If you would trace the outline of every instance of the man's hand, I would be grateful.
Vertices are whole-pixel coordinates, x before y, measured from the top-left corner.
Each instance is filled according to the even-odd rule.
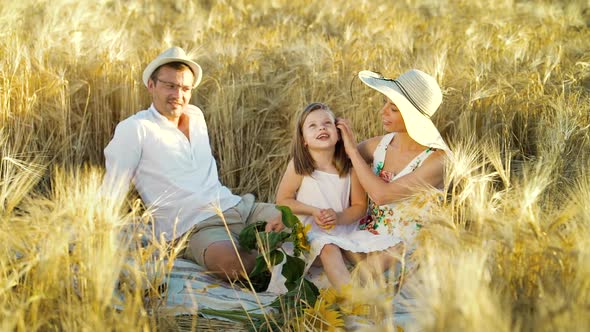
[[[278,232],[282,231],[285,227],[283,223],[282,222],[281,215],[278,215],[278,216],[268,221],[265,227],[265,232]]]

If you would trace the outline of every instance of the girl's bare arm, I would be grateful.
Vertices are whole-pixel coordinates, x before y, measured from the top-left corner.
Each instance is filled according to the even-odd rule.
[[[365,192],[361,185],[354,169],[351,169],[351,194],[350,198],[351,202],[350,206],[343,211],[337,214],[337,224],[351,224],[357,221],[365,215],[367,210],[367,197]]]
[[[312,215],[319,212],[318,208],[301,202],[296,199],[296,195],[301,185],[303,178],[303,176],[296,173],[293,160],[290,160],[278,187],[276,198],[276,204],[288,206],[295,214]]]

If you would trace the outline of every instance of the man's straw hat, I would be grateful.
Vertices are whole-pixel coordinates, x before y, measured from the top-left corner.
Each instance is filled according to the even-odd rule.
[[[188,57],[183,49],[179,47],[171,47],[156,57],[153,61],[148,64],[143,73],[143,82],[147,88],[149,78],[156,69],[161,66],[168,63],[175,62],[180,62],[184,63],[190,67],[194,75],[194,81],[193,88],[197,86],[200,82],[202,78],[202,69],[198,64]]]
[[[447,145],[442,138],[439,132],[431,120],[431,116],[436,112],[442,101],[442,93],[439,86],[433,77],[417,69],[413,69],[404,73],[396,79],[385,78],[381,75],[371,71],[361,71],[358,75],[362,82],[385,95],[395,104],[400,111],[408,133],[410,137],[420,144],[429,147],[450,151]]]

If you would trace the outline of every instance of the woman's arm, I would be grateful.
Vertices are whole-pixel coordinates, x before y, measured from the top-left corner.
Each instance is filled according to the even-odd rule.
[[[374,199],[388,190],[387,184],[374,173],[367,163],[372,161],[372,156],[381,138],[382,137],[376,137],[362,142],[357,146],[352,129],[351,129],[347,119],[338,119],[337,126],[340,130],[346,152],[350,159],[355,170],[360,183],[368,195],[376,204],[381,204]]]
[[[310,215],[314,215],[314,213],[319,213],[319,209],[313,206],[308,205],[301,202],[296,199],[296,195],[301,185],[303,178],[303,176],[296,173],[293,160],[290,160],[278,187],[276,198],[276,204],[288,206],[295,214]]]
[[[370,165],[373,161],[373,154],[377,146],[380,142],[381,141],[383,136],[379,136],[377,137],[371,138],[361,142],[356,146],[356,148],[359,152],[361,156],[368,165]]]
[[[357,221],[365,215],[367,211],[367,198],[366,193],[362,187],[357,176],[353,168],[351,171],[351,191],[350,198],[351,202],[350,206],[343,211],[337,214],[336,224],[351,224]]]
[[[358,151],[349,157],[356,169],[356,164],[361,164],[357,172],[360,183],[366,191],[368,195],[376,204],[381,205],[391,203],[408,197],[416,192],[419,188],[428,186],[437,187],[443,182],[444,170],[444,165],[446,158],[444,151],[440,150],[431,154],[416,171],[401,177],[393,182],[387,183],[377,176],[373,172],[364,161]]]
[[[421,166],[414,171],[391,182],[387,183],[374,175],[370,181],[366,181],[367,189],[371,198],[376,204],[381,205],[391,203],[408,197],[417,192],[420,188],[431,187],[438,187],[443,183],[444,173],[444,168],[446,160],[446,156],[444,151],[440,150],[433,153],[423,162]]]
[[[367,163],[365,158],[370,155],[372,161],[372,155],[382,137],[376,137],[368,140],[356,146],[353,133],[348,122],[343,119],[338,119],[337,126],[341,132],[346,151],[356,171],[359,180],[362,186],[369,196],[376,204],[381,205],[391,203],[405,198],[415,193],[418,187],[431,186],[437,187],[443,182],[444,165],[446,157],[443,151],[437,151],[427,158],[421,166],[415,171],[390,183],[386,183],[374,173]]]

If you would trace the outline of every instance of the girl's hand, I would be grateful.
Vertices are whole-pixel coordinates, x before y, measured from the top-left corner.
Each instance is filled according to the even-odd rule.
[[[315,223],[320,227],[323,228],[322,212],[321,214],[322,209],[316,208],[318,209],[315,209],[312,215],[314,218]]]
[[[338,118],[336,121],[336,127],[340,130],[341,138],[342,138],[346,153],[350,155],[357,147],[357,143],[354,137],[354,135],[348,120],[343,118]]]
[[[330,209],[325,209],[321,210],[322,217],[325,225],[327,229],[329,229],[333,228],[336,224],[337,219],[337,215],[335,211],[333,209],[329,208]]]
[[[333,228],[336,224],[337,215],[335,211],[334,210],[330,208],[331,209],[319,209],[315,211],[313,215],[316,223],[320,228],[328,230]]]

